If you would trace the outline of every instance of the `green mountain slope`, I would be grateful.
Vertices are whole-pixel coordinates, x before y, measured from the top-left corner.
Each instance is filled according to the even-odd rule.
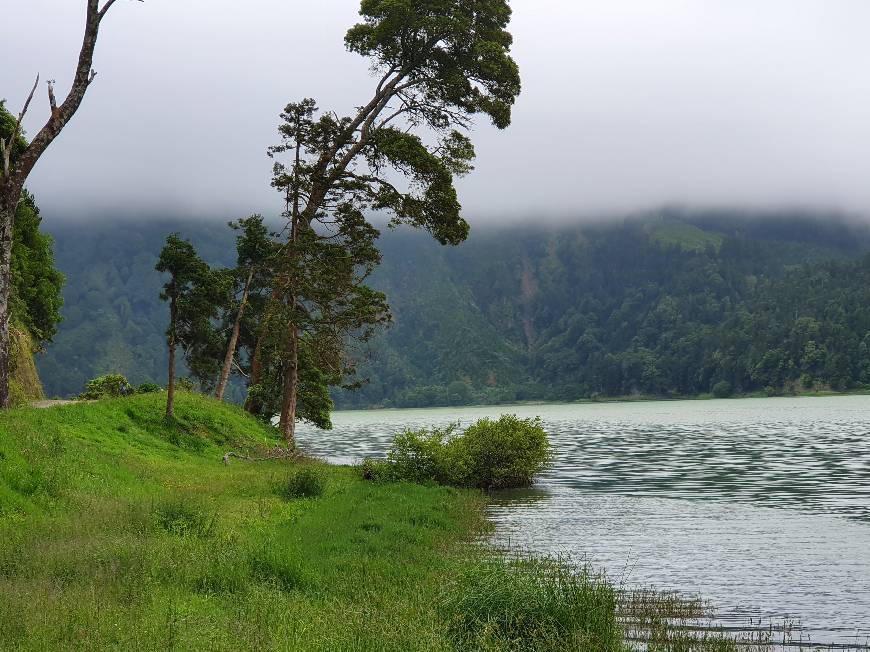
[[[854,388],[870,382],[866,349],[870,346],[870,263],[861,257],[870,249],[870,231],[821,216],[786,215],[763,218],[722,213],[697,215],[674,213],[607,224],[551,228],[476,229],[466,244],[444,249],[420,232],[386,232],[380,242],[385,258],[372,283],[389,295],[396,324],[358,355],[368,382],[360,391],[336,395],[339,406],[416,406],[644,394],[667,396],[760,391],[775,392],[806,388]],[[54,225],[58,265],[68,278],[63,321],[54,343],[38,361],[48,395],[76,394],[88,378],[110,371],[126,373],[133,382],[163,381],[166,354],[162,343],[167,311],[158,299],[160,280],[152,266],[166,233],[177,230],[193,240],[209,262],[227,264],[233,259],[232,234],[223,224],[144,222],[119,224]]]

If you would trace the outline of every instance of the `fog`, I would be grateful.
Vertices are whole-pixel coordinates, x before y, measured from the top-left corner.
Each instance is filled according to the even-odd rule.
[[[865,67],[870,58],[870,3],[859,0],[513,0],[515,53],[525,84],[510,129],[500,132],[480,120],[472,133],[479,153],[475,171],[458,184],[466,215],[474,225],[533,219],[576,219],[635,211],[664,204],[765,209],[793,206],[870,213],[870,78]],[[53,219],[134,214],[228,218],[255,212],[279,213],[281,200],[269,186],[270,163],[263,152],[276,140],[277,115],[286,102],[311,96],[323,107],[346,113],[369,97],[374,83],[365,60],[343,50],[343,33],[357,18],[358,0],[312,3],[299,0],[148,0],[144,3],[120,0],[104,22],[94,63],[98,74],[78,114],[39,163],[28,182],[45,214]],[[64,93],[72,77],[83,25],[84,0],[2,0],[4,36],[0,44],[0,94],[17,113],[38,71]],[[43,84],[25,124],[32,135],[44,121],[48,106]]]

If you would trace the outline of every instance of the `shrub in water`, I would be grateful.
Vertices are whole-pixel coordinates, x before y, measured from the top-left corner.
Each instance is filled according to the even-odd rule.
[[[377,481],[405,481],[422,483],[434,481],[455,486],[495,489],[528,486],[549,461],[551,452],[547,435],[538,419],[521,419],[513,415],[505,415],[497,420],[481,419],[460,435],[454,435],[456,426],[436,430],[405,431],[396,437],[385,462],[366,460],[361,469],[364,478]]]
[[[497,420],[481,419],[467,429],[461,437],[456,437],[448,442],[443,463],[445,467],[444,471],[451,484],[473,487],[492,489],[529,486],[533,483],[534,476],[545,468],[550,459],[551,451],[547,435],[538,419],[521,419],[513,415],[504,415]]]
[[[422,483],[434,481],[444,481],[446,443],[454,432],[456,426],[451,425],[444,429],[435,429],[430,432],[424,429],[417,431],[407,430],[395,437],[387,456],[387,461],[395,477],[404,481]]]
[[[286,499],[318,497],[322,495],[325,489],[325,481],[320,471],[313,466],[304,466],[291,474],[285,481],[277,486],[277,492]]]
[[[126,396],[133,394],[135,391],[126,378],[120,374],[107,374],[93,379],[87,382],[86,386],[86,390],[79,398],[87,400],[95,400],[103,398]]]

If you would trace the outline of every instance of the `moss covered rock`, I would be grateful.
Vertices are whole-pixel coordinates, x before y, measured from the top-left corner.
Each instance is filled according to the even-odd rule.
[[[10,389],[11,402],[13,406],[24,405],[44,398],[44,391],[34,361],[34,343],[27,331],[12,323],[11,328],[11,341],[12,345]]]

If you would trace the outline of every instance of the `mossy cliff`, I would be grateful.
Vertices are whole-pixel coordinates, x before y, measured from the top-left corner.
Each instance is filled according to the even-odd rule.
[[[13,405],[17,406],[26,404],[44,398],[43,389],[34,360],[34,343],[27,331],[12,323],[11,328],[11,365],[10,394]]]

